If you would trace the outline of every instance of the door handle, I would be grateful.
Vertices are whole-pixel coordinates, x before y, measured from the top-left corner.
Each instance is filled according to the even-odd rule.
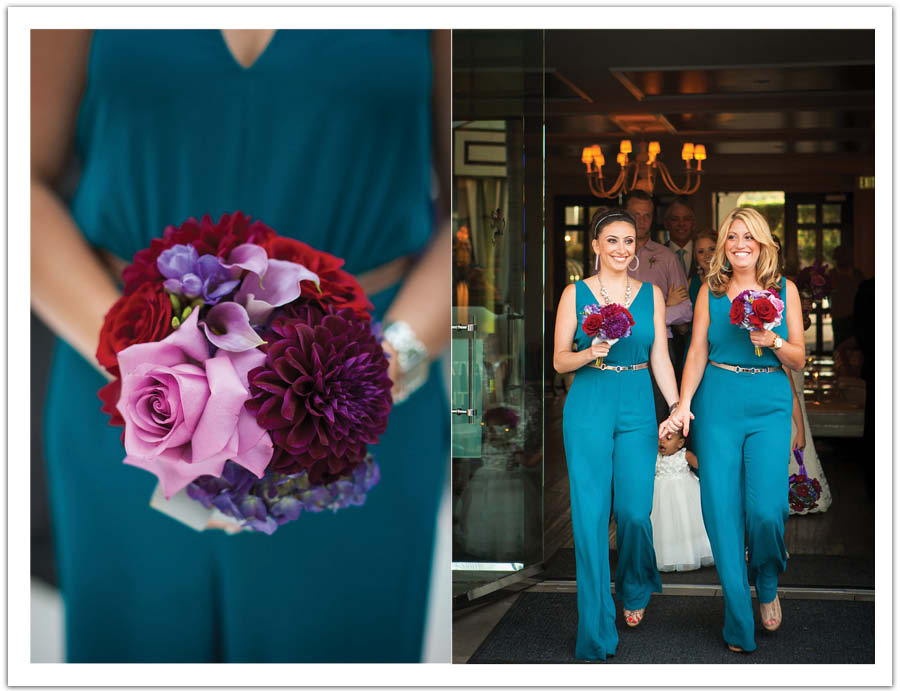
[[[468,345],[467,352],[468,382],[467,402],[468,408],[451,409],[452,415],[466,415],[469,423],[474,422],[477,411],[473,406],[474,372],[474,335],[478,329],[474,321],[467,324],[459,324],[450,326],[452,331],[462,331],[466,332]]]

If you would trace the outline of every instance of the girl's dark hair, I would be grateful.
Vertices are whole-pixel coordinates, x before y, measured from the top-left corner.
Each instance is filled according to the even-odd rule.
[[[635,221],[629,212],[622,208],[616,208],[600,207],[593,215],[591,219],[591,225],[592,239],[596,239],[605,226],[618,221],[627,223],[636,228]]]

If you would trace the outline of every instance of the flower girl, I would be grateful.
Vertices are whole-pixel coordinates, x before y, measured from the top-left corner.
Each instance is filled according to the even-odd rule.
[[[708,566],[714,563],[701,512],[699,480],[690,472],[690,467],[697,468],[697,457],[684,448],[685,440],[680,431],[659,441],[651,519],[658,571],[686,571]]]

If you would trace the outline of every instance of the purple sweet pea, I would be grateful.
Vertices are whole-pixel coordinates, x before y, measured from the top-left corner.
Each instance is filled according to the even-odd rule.
[[[239,285],[240,281],[216,256],[209,254],[198,256],[197,251],[192,245],[175,245],[162,252],[157,260],[157,266],[161,274],[166,277],[165,287],[169,292],[193,299],[201,296],[206,304],[214,304],[230,293]]]

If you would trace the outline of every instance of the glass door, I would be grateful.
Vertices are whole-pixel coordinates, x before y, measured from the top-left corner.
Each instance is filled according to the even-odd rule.
[[[453,482],[453,546],[454,596],[467,602],[537,571],[543,558],[543,396],[544,270],[543,35],[541,31],[454,31],[454,245],[452,350]]]

